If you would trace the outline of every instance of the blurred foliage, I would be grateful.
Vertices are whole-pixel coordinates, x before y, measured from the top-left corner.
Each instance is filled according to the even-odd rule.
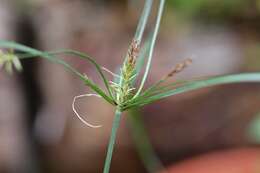
[[[248,46],[246,50],[246,54],[245,54],[247,58],[245,59],[245,63],[244,65],[247,70],[252,71],[259,71],[260,69],[260,43],[259,45],[257,41],[256,43],[254,43]]]
[[[250,139],[254,141],[255,142],[260,143],[260,113],[257,114],[257,115],[252,121],[249,126],[249,135]]]
[[[181,0],[168,0],[168,7],[172,8],[175,12],[186,17],[190,17],[192,16],[196,17],[200,17],[212,19],[212,18],[217,19],[224,19],[232,17],[242,17],[255,16],[260,14],[260,0],[247,0],[249,1],[241,0],[191,0],[187,1]]]

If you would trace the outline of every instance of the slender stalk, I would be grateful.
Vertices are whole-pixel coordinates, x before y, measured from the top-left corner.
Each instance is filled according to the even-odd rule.
[[[157,156],[150,142],[149,137],[145,128],[142,117],[140,113],[139,109],[130,109],[129,111],[130,115],[128,116],[127,116],[130,123],[131,130],[135,144],[141,159],[146,168],[148,172],[152,173],[159,172],[163,170],[164,170],[163,166],[160,160]]]
[[[136,40],[140,43],[142,39],[143,35],[148,19],[148,18],[150,14],[153,2],[153,0],[146,0],[145,4],[144,5],[143,11],[140,18],[136,31],[134,38]]]
[[[164,8],[165,0],[161,0],[160,3],[158,12],[156,21],[155,28],[153,33],[151,42],[151,46],[149,50],[148,61],[146,66],[144,75],[141,82],[140,86],[137,92],[133,98],[136,98],[141,92],[144,86],[145,81],[146,81],[151,64],[151,62],[154,50],[156,39],[158,34],[161,21],[162,15]]]
[[[113,152],[114,147],[116,138],[117,131],[120,124],[120,121],[122,113],[121,111],[117,109],[115,113],[115,117],[114,118],[112,127],[111,134],[108,147],[107,152],[105,163],[103,171],[103,173],[109,173],[111,163]]]

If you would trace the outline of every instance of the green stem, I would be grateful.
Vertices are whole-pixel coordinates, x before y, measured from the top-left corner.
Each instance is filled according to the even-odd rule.
[[[141,16],[139,20],[139,21],[136,31],[134,38],[135,39],[140,43],[142,39],[143,35],[148,19],[148,18],[150,14],[153,2],[153,0],[146,0],[144,6]]]
[[[148,60],[145,70],[145,72],[142,79],[140,86],[137,92],[133,98],[136,98],[141,92],[144,86],[144,84],[147,78],[149,70],[150,70],[151,63],[153,55],[155,45],[157,37],[159,30],[160,25],[163,12],[164,8],[165,0],[160,0],[159,8],[158,11],[156,21],[155,28],[152,37],[151,44],[149,49]]]
[[[143,162],[148,172],[152,173],[157,172],[164,170],[163,166],[160,160],[157,156],[150,142],[149,137],[145,128],[143,120],[139,109],[130,109],[129,111],[130,115],[128,116],[127,116],[130,123],[131,130],[135,144],[141,159]]]
[[[117,109],[115,113],[115,117],[114,118],[112,127],[111,134],[108,147],[107,152],[105,163],[103,171],[103,173],[109,173],[111,163],[113,152],[114,147],[116,138],[117,130],[120,124],[120,121],[122,113],[121,111]]]

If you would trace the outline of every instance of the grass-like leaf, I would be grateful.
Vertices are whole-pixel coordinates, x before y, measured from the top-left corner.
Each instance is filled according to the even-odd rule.
[[[160,80],[151,86],[143,92],[142,93],[139,97],[134,100],[134,102],[137,102],[139,100],[144,100],[144,99],[155,95],[158,94],[181,87],[188,84],[192,83],[196,81],[199,81],[209,79],[215,77],[220,77],[220,75],[216,75],[214,76],[208,76],[198,77],[186,80],[179,80],[175,82],[170,83],[165,85],[164,83],[168,81],[163,80],[165,79]],[[130,100],[129,102],[131,102]]]
[[[78,51],[66,49],[62,50],[60,50],[51,52],[49,53],[56,54],[69,54],[79,57],[88,61],[93,64],[100,75],[105,85],[105,86],[107,89],[110,96],[111,97],[113,97],[111,89],[109,83],[104,74],[102,71],[101,66],[92,58],[88,55],[84,53]]]
[[[142,106],[164,98],[178,94],[179,94],[190,91],[207,87],[218,85],[235,83],[239,83],[260,82],[260,73],[244,73],[242,74],[227,75],[223,76],[215,77],[209,79],[190,82],[187,84],[181,87],[179,87],[175,89],[169,90],[159,94],[143,99],[136,101],[135,101],[131,104],[129,104],[127,108],[133,107],[136,106]]]
[[[70,65],[64,61],[55,57],[54,55],[44,52],[28,47],[14,42],[0,40],[0,47],[2,48],[13,49],[27,53],[29,57],[30,56],[33,57],[40,56],[53,62],[64,66],[66,69],[72,72],[78,76],[84,83],[101,96],[107,101],[112,104],[115,104],[113,100],[114,99],[109,96],[107,96],[103,90],[97,85],[87,78],[77,70]]]
[[[63,54],[68,55],[72,55],[88,61],[89,62],[94,65],[97,71],[100,75],[110,96],[111,97],[113,97],[111,89],[109,83],[104,74],[101,68],[101,67],[93,58],[86,54],[81,52],[69,49],[60,49],[62,50],[51,51],[45,52],[39,52],[39,54],[31,54],[33,53],[23,54],[19,55],[19,58],[22,59],[29,58],[37,56],[42,56],[43,53],[50,56]]]

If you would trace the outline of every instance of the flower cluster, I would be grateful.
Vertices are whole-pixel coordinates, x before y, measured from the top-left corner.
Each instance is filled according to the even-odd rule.
[[[136,88],[133,88],[131,84],[133,80],[136,76],[135,71],[136,60],[138,56],[140,48],[138,41],[134,40],[133,40],[128,50],[127,56],[125,61],[121,70],[121,75],[120,82],[118,83],[113,83],[113,87],[115,91],[117,99],[116,97],[116,100],[118,105],[122,104],[131,97],[132,93],[132,91]]]
[[[12,52],[14,51],[5,52],[1,50],[0,51],[0,68],[4,68],[9,74],[12,74],[13,72],[13,66],[16,70],[20,71],[22,70],[22,66],[20,61],[18,57]]]

